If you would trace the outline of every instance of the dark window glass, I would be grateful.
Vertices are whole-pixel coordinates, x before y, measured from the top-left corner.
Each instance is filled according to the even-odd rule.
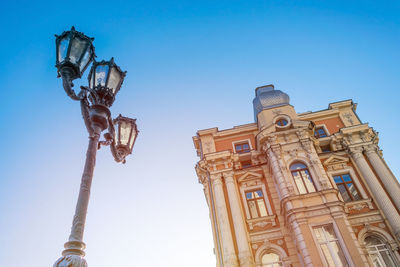
[[[236,153],[243,153],[250,152],[250,147],[248,143],[246,141],[245,143],[241,143],[235,144],[235,149]]]
[[[324,128],[322,127],[318,127],[315,129],[315,133],[314,134],[316,138],[320,138],[327,137],[327,135]]]
[[[289,122],[285,119],[278,119],[276,122],[277,125],[280,126],[286,126],[288,123]]]
[[[326,146],[321,146],[322,153],[323,152],[331,152],[331,150],[330,145],[324,145]]]
[[[347,202],[359,200],[361,199],[361,197],[355,185],[352,180],[351,176],[348,174],[344,174],[340,175],[337,175],[333,177],[336,184],[341,194],[344,201]]]
[[[242,161],[241,164],[242,169],[243,168],[247,168],[252,166],[252,165],[251,161]]]

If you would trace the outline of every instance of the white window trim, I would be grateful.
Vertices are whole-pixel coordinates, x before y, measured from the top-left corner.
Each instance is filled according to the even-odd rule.
[[[313,166],[311,166],[306,158],[300,156],[293,159],[287,164],[289,172],[289,174],[291,178],[292,185],[294,188],[298,196],[299,195],[303,195],[310,194],[310,193],[306,193],[300,194],[299,190],[296,183],[292,173],[292,170],[290,169],[291,165],[297,162],[304,164],[307,168],[310,174],[313,181],[313,185],[314,185],[316,191],[311,193],[314,193],[322,190],[320,183],[320,179],[317,180],[315,179],[320,177],[317,174],[316,176],[316,172]]]
[[[273,119],[273,123],[277,129],[286,129],[290,127],[292,122],[290,117],[288,115],[284,114],[279,114]],[[281,126],[277,125],[276,122],[276,121],[280,119],[285,119],[287,121],[287,125]]]
[[[267,208],[268,214],[269,216],[273,215],[271,206],[269,200],[267,196],[265,184],[262,183],[261,185],[257,185],[243,188],[242,186],[240,189],[241,194],[244,202],[244,206],[246,214],[246,218],[249,220],[252,219],[250,215],[249,209],[247,203],[246,194],[245,196],[245,191],[250,191],[255,189],[259,189],[261,187],[263,193],[263,197]],[[263,217],[258,217],[261,218]]]
[[[330,136],[331,136],[330,132],[328,130],[327,126],[324,124],[319,124],[314,126],[316,127],[314,128],[318,128],[322,127],[324,130],[328,138]],[[326,138],[327,137],[322,137],[322,138]]]
[[[338,170],[333,171],[329,171],[327,172],[329,177],[331,180],[331,182],[335,189],[338,189],[336,184],[333,178],[333,176],[346,174],[350,174],[350,175],[356,186],[361,195],[362,199],[368,199],[368,197],[362,186],[362,185],[358,179],[358,177],[352,167],[347,167],[346,168]]]
[[[331,220],[323,223],[309,224],[309,228],[312,234],[313,239],[315,244],[316,244],[320,257],[321,258],[324,265],[324,266],[328,267],[326,260],[320,245],[315,235],[314,230],[313,228],[317,227],[321,227],[325,225],[332,224],[335,234],[339,242],[339,244],[350,267],[355,267],[353,263],[349,252],[348,251],[344,241],[337,226],[335,221]]]
[[[234,141],[232,143],[233,150],[236,154],[237,153],[236,150],[235,145],[239,143],[243,143],[247,142],[249,145],[250,151],[253,150],[252,143],[251,145],[251,140],[249,139],[242,139],[244,140]]]

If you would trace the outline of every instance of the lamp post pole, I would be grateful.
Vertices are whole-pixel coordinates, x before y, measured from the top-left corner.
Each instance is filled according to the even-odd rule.
[[[109,145],[115,161],[125,163],[125,156],[131,154],[138,132],[135,120],[120,115],[112,121],[109,107],[113,104],[116,95],[120,88],[126,73],[115,64],[113,59],[107,61],[95,62],[94,48],[92,44],[93,39],[86,36],[82,33],[78,32],[72,27],[71,31],[65,32],[56,38],[57,52],[57,66],[59,75],[63,80],[63,87],[69,97],[74,100],[80,101],[82,116],[89,134],[89,140],[79,194],[69,240],[65,243],[61,258],[56,261],[53,267],[87,267],[84,248],[83,236],[96,158],[97,150],[103,145]],[[74,93],[72,80],[80,78],[85,70],[93,60],[93,64],[89,74],[89,86],[82,89],[78,94]],[[109,132],[104,135],[106,141],[100,141],[100,133],[107,128]]]

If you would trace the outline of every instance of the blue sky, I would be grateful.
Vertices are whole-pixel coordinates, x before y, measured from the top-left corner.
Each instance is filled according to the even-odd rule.
[[[291,102],[298,112],[325,109],[330,102],[352,99],[358,104],[358,115],[380,133],[380,144],[389,165],[398,178],[400,174],[397,136],[400,129],[398,121],[399,85],[400,1],[78,1],[9,1],[1,6],[0,22],[3,38],[0,47],[2,101],[0,116],[3,125],[0,137],[3,142],[0,165],[0,226],[3,231],[0,246],[0,267],[49,266],[60,256],[63,243],[67,240],[78,191],[87,143],[87,139],[78,104],[67,98],[55,73],[55,35],[73,26],[94,38],[98,60],[113,58],[128,74],[111,110],[114,116],[120,114],[137,118],[140,133],[134,151],[125,165],[115,163],[108,148],[99,150],[85,235],[88,265],[97,267],[118,266],[215,266],[213,246],[207,206],[193,167],[197,160],[191,138],[197,130],[217,126],[222,129],[253,121],[252,101],[255,87],[271,83],[291,96]],[[86,75],[76,85],[86,85]]]

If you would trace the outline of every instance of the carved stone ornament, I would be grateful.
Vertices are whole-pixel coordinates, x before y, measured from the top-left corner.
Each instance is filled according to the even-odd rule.
[[[308,138],[307,134],[305,130],[300,130],[296,131],[296,133],[299,139],[304,139]]]
[[[364,150],[367,155],[369,154],[373,154],[374,153],[379,154],[379,148],[375,145],[367,145],[369,146],[364,146]]]
[[[349,212],[350,210],[354,210],[359,211],[365,208],[369,208],[368,207],[367,203],[359,203],[348,207]]]
[[[363,148],[360,146],[356,147],[353,147],[349,148],[349,152],[354,159],[357,159],[363,156],[362,154]]]
[[[76,255],[67,255],[62,257],[58,260],[57,260],[53,266],[54,267],[86,267],[88,266],[86,260],[81,257],[82,256]]]
[[[347,112],[343,114],[343,117],[346,118],[347,122],[352,125],[354,125],[353,117],[351,113],[349,112]]]
[[[271,215],[273,216],[269,216],[255,219],[248,220],[247,222],[250,230],[252,230],[255,228],[253,227],[258,227],[262,228],[268,225],[275,226],[276,224],[275,219],[275,215]]]
[[[328,159],[324,161],[323,165],[327,167],[328,171],[333,171],[346,168],[349,160],[349,158],[336,155],[333,155],[328,158]]]
[[[270,144],[276,144],[277,142],[277,136],[273,135],[275,136],[271,136],[267,137],[267,142]]]
[[[205,148],[205,153],[209,153],[212,152],[212,147],[211,149],[212,145],[211,142],[205,142],[204,146]]]

